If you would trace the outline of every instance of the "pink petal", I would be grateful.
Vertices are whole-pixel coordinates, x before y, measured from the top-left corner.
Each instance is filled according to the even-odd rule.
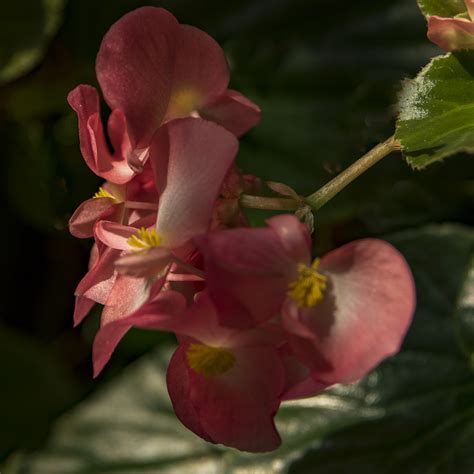
[[[110,292],[115,282],[116,276],[114,265],[120,253],[119,251],[99,245],[99,256],[95,259],[94,263],[78,285],[75,291],[76,297],[82,297],[104,305],[108,298]],[[83,309],[85,302],[80,300],[76,303],[82,306],[76,310],[75,325],[79,324],[87,312]]]
[[[94,236],[94,225],[98,219],[114,220],[114,216],[122,212],[123,206],[121,205],[116,205],[116,200],[109,198],[92,198],[83,202],[76,210],[69,221],[69,230],[72,235],[79,238],[88,238]]]
[[[286,252],[278,236],[271,228],[249,229],[242,228],[213,232],[195,239],[196,244],[203,254],[208,285],[208,291],[218,310],[220,322],[228,327],[250,328],[267,320],[278,314],[287,294],[288,284],[296,270],[296,264]]]
[[[190,401],[191,387],[191,372],[187,369],[186,356],[186,346],[179,346],[173,355],[167,370],[167,383],[169,395],[172,402],[174,410],[177,416],[186,427],[200,437],[209,442],[214,442],[204,430],[196,410]]]
[[[316,395],[328,387],[328,384],[323,383],[315,379],[310,372],[310,370],[305,366],[291,353],[285,353],[286,345],[280,349],[280,353],[282,356],[285,369],[285,377],[286,383],[284,392],[282,396],[282,400],[290,400],[311,397]]]
[[[95,304],[95,301],[89,299],[82,296],[76,296],[75,301],[75,305],[74,312],[73,316],[74,326],[75,327],[81,323],[89,313]]]
[[[108,247],[119,250],[126,250],[128,251],[133,250],[127,242],[129,238],[136,234],[138,229],[134,227],[126,226],[115,222],[107,221],[101,221],[96,224],[94,231],[96,238]]]
[[[282,214],[266,220],[267,225],[277,234],[287,253],[294,262],[307,264],[310,263],[311,255],[311,247],[312,243],[308,228],[293,215],[287,214]]]
[[[154,286],[155,296],[143,304],[135,311],[123,318],[112,321],[102,326],[95,338],[93,348],[94,378],[99,374],[110,359],[111,356],[120,341],[130,328],[135,327],[144,329],[163,330],[170,330],[173,326],[173,321],[180,317],[186,306],[186,302],[183,296],[177,292],[169,290],[165,291],[161,291],[163,281],[159,281]]]
[[[154,170],[160,197],[156,227],[163,240],[163,245],[169,248],[175,248],[184,244],[194,236],[207,231],[218,194],[224,178],[236,155],[238,148],[238,142],[232,134],[216,124],[200,119],[188,118],[175,120],[162,127],[153,140],[150,150],[150,159]]]
[[[243,331],[221,325],[217,309],[206,290],[194,296],[194,302],[188,309],[178,325],[175,326],[173,330],[180,336],[187,336],[211,346],[234,348],[259,345],[266,345],[279,346],[284,342],[285,334],[279,325],[269,323],[250,330]]]
[[[167,248],[158,247],[135,253],[131,253],[123,256],[117,260],[115,267],[119,273],[134,277],[139,277],[148,278],[155,277],[160,274],[173,259],[173,255]]]
[[[472,21],[460,18],[444,18],[436,16],[431,16],[428,20],[428,38],[434,43],[446,51],[450,51],[468,49],[474,49],[474,24]]]
[[[150,298],[151,283],[143,278],[137,278],[126,275],[118,274],[106,301],[101,316],[101,327],[111,323],[111,322],[123,319],[127,317],[138,309],[143,304]],[[159,279],[160,282],[164,279]]]
[[[171,360],[168,370],[168,389],[176,414],[187,427],[206,439],[245,451],[256,452],[270,451],[277,448],[281,441],[274,424],[273,417],[279,407],[279,399],[284,383],[284,373],[281,361],[275,349],[268,346],[258,346],[232,349],[236,360],[234,367],[224,374],[207,378],[188,367],[185,354],[189,344],[184,343],[180,345]]]
[[[154,132],[160,125],[167,109],[170,95],[174,61],[175,39],[178,32],[178,24],[175,18],[164,9],[152,7],[142,7],[125,15],[114,24],[106,34],[103,40],[97,57],[96,66],[97,76],[106,100],[111,109],[119,109],[123,111],[129,124],[136,146],[140,148],[146,147]]]
[[[208,120],[218,123],[238,137],[244,134],[259,123],[261,119],[261,110],[258,106],[243,95],[236,91],[231,90],[227,90],[225,94],[221,95],[216,101],[199,110],[200,116]]]
[[[113,183],[120,184],[124,184],[132,178],[135,173],[129,167],[125,159],[119,152],[115,158],[110,152],[107,145],[100,116],[100,110],[98,93],[93,87],[86,85],[80,85],[73,89],[69,94],[67,99],[70,105],[76,112],[78,116],[80,144],[81,152],[87,164],[94,173]],[[128,140],[124,136],[122,140]]]
[[[384,241],[373,239],[365,239],[350,243],[329,253],[321,260],[320,271],[330,277],[324,300],[313,308],[298,310],[291,301],[285,306],[284,323],[289,332],[296,334],[292,339],[292,349],[302,362],[310,367],[319,381],[328,384],[353,381],[363,376],[388,356],[398,351],[412,318],[415,307],[415,288],[410,270],[403,256],[392,246]]]
[[[167,114],[166,120],[185,117],[191,113],[212,102],[225,93],[229,80],[229,70],[223,50],[216,41],[204,32],[194,27],[187,25],[179,25],[176,41],[175,61],[171,97]]]

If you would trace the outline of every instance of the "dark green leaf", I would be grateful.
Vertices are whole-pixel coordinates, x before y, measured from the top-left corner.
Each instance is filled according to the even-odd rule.
[[[396,137],[401,141],[404,153],[409,163],[416,169],[421,169],[432,163],[460,152],[474,153],[474,52],[461,52],[435,58],[429,65],[424,68],[414,80],[406,81],[399,101],[400,113],[397,125]]]
[[[379,474],[471,474],[474,458],[471,444],[474,433],[474,374],[457,329],[456,308],[469,306],[458,302],[459,291],[466,288],[469,259],[474,249],[474,231],[454,226],[438,226],[398,234],[390,239],[406,256],[414,272],[418,293],[418,311],[402,352],[384,363],[360,382],[346,386],[338,385],[315,398],[285,404],[276,419],[284,442],[277,451],[263,455],[251,455],[206,444],[182,427],[172,412],[166,391],[165,374],[168,354],[156,353],[131,366],[102,392],[95,395],[61,420],[44,449],[31,455],[20,454],[11,461],[7,474],[174,473],[255,474],[259,473],[326,474],[375,472]],[[463,322],[472,330],[474,323],[471,306],[463,316]]]
[[[77,385],[49,351],[39,343],[15,330],[2,325],[0,329],[0,370],[1,378],[0,401],[0,458],[4,457],[7,453],[19,444],[24,445],[38,442],[46,433],[51,419],[77,399]]]

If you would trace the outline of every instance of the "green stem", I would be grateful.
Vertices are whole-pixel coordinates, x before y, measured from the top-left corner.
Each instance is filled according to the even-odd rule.
[[[329,182],[317,191],[306,198],[306,202],[314,212],[318,210],[349,184],[377,162],[394,151],[400,149],[400,144],[393,136],[375,147],[355,162]]]
[[[301,207],[301,203],[294,199],[290,198],[277,198],[257,196],[252,195],[242,194],[239,201],[242,207],[257,209],[270,210],[295,211]]]

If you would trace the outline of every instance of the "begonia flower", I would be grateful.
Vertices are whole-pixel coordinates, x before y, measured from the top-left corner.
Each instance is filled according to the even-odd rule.
[[[434,15],[428,18],[428,37],[432,42],[436,44],[441,48],[447,51],[466,50],[474,49],[474,0],[464,0],[467,11],[467,13],[459,15],[453,18],[442,17]]]
[[[102,185],[92,198],[85,201],[78,207],[69,220],[69,229],[71,234],[79,238],[88,238],[93,236],[95,223],[99,220],[107,220],[130,225],[141,220],[151,213],[156,214],[158,195],[150,166],[146,166],[143,172],[137,175],[129,182],[123,185],[118,185],[107,182]]]
[[[269,451],[278,447],[281,441],[274,424],[273,418],[280,404],[281,395],[285,384],[283,364],[276,347],[280,341],[280,332],[263,327],[244,332],[219,325],[215,307],[206,293],[199,295],[196,301],[185,313],[181,327],[176,328],[181,343],[170,360],[167,376],[168,389],[175,412],[184,425],[206,440],[246,451],[256,452]]]
[[[108,123],[108,131],[114,154],[109,152],[100,117],[98,92],[89,85],[79,85],[68,95],[68,101],[78,115],[81,151],[88,165],[96,174],[113,183],[123,184],[129,181],[142,167],[148,157],[148,148],[153,135],[162,124],[174,119],[192,116],[205,118],[219,123],[238,137],[257,124],[260,119],[260,108],[236,91],[228,90],[229,74],[228,66],[222,49],[210,36],[195,27],[179,24],[173,16],[164,9],[152,7],[142,7],[124,16],[111,27],[104,37],[97,56],[96,69],[97,77],[105,99],[112,111]]]
[[[185,244],[190,244],[192,237],[207,231],[210,225],[213,209],[220,189],[227,173],[237,153],[238,143],[235,137],[221,126],[201,119],[188,118],[174,120],[161,128],[153,140],[150,149],[150,162],[155,173],[155,181],[159,196],[156,224],[153,229],[138,230],[134,227],[106,221],[97,222],[95,233],[98,239],[108,247],[128,252],[118,263],[123,273],[128,273],[133,276],[149,276],[157,262],[161,265],[172,252],[183,258],[189,251]]]
[[[413,279],[407,263],[398,251],[388,243],[375,239],[365,239],[353,242],[311,262],[310,237],[307,228],[293,216],[281,215],[267,220],[268,228],[223,230],[196,238],[197,245],[203,253],[207,278],[207,289],[217,308],[221,324],[242,329],[254,327],[281,314],[294,353],[303,364],[311,369],[311,378],[321,385],[352,381],[360,377],[386,357],[398,351],[414,312],[415,298]]]
[[[155,182],[160,197],[155,225],[140,228],[102,220],[95,225],[95,237],[102,245],[119,253],[113,264],[118,273],[106,299],[101,321],[101,327],[126,318],[149,298],[150,287],[159,277],[167,281],[169,277],[179,280],[186,279],[187,275],[179,276],[179,268],[189,269],[196,252],[191,240],[194,236],[207,231],[211,223],[212,212],[223,181],[237,153],[238,141],[231,133],[214,123],[194,118],[174,120],[163,126],[153,139],[150,149],[150,162],[155,172]],[[172,264],[177,271],[170,272]]]

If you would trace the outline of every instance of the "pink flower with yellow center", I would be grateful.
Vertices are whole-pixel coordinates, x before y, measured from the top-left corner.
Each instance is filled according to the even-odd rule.
[[[94,173],[115,184],[123,184],[131,180],[135,174],[141,170],[149,155],[149,147],[153,136],[161,125],[177,118],[200,117],[220,124],[238,137],[258,123],[260,119],[260,108],[239,93],[228,89],[229,69],[222,49],[210,36],[195,27],[179,24],[173,16],[164,9],[152,7],[142,7],[124,16],[113,25],[103,38],[96,62],[97,77],[106,102],[112,111],[108,121],[108,133],[114,152],[110,153],[105,137],[101,119],[98,93],[92,86],[78,85],[68,96],[69,103],[78,115],[81,151],[86,162]]]
[[[353,242],[333,251],[319,259],[312,261],[309,231],[295,216],[281,215],[267,220],[268,227],[255,229],[237,229],[218,231],[195,239],[204,256],[207,290],[217,308],[219,320],[223,325],[244,330],[254,328],[268,321],[281,320],[286,332],[290,351],[303,366],[310,369],[302,380],[295,380],[295,386],[303,384],[309,391],[298,388],[298,396],[314,394],[314,388],[358,379],[378,364],[384,358],[397,352],[410,323],[415,308],[415,293],[412,275],[405,260],[393,246],[378,239],[365,239]],[[289,398],[296,396],[289,390]]]

